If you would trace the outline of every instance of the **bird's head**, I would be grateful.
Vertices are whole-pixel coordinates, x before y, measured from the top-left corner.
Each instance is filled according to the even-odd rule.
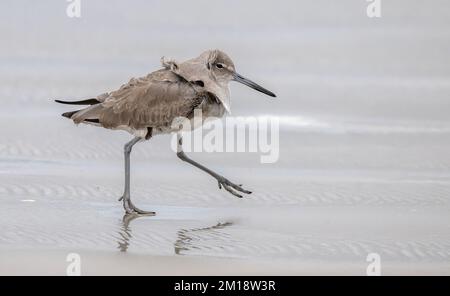
[[[224,106],[227,111],[230,112],[230,97],[228,85],[229,81],[235,81],[243,84],[272,97],[277,97],[274,93],[266,89],[247,78],[237,73],[233,62],[229,56],[223,52],[217,49],[215,50],[209,50],[204,52],[198,57],[179,64],[174,64],[172,71],[181,76],[193,84],[196,89],[210,92],[218,98]]]

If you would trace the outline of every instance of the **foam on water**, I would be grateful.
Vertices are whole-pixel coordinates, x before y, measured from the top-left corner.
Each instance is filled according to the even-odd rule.
[[[251,116],[238,118],[251,127],[251,123],[255,121],[255,119],[259,122],[265,123],[278,122],[281,130],[286,130],[302,132],[333,133],[347,133],[370,134],[445,134],[450,133],[450,123],[444,122],[410,121],[393,121],[385,120],[371,121],[366,119],[356,120],[350,120],[334,118],[335,119],[321,119],[309,116],[260,115],[255,117]]]

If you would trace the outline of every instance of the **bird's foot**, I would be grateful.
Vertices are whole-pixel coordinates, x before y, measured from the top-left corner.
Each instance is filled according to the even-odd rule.
[[[223,177],[219,177],[217,180],[218,182],[219,189],[222,189],[222,187],[227,191],[233,195],[239,198],[240,198],[244,197],[242,195],[237,192],[239,192],[247,194],[251,194],[253,192],[244,189],[242,188],[242,184],[238,185],[237,185],[233,183],[227,179]]]
[[[123,197],[120,199],[123,199],[123,206],[125,211],[127,215],[143,215],[152,216],[157,214],[153,211],[145,211],[138,208],[131,202],[130,198],[127,198]]]

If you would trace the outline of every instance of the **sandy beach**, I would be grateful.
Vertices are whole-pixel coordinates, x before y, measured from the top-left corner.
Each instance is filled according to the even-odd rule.
[[[197,14],[187,3],[176,11],[168,4],[137,1],[132,8],[118,1],[82,1],[82,19],[71,19],[65,15],[66,1],[46,1],[31,3],[11,1],[7,10],[0,10],[0,142],[0,275],[66,275],[68,253],[80,254],[82,275],[366,275],[368,254],[380,254],[382,275],[450,275],[450,58],[450,5],[444,1],[383,1],[383,17],[375,20],[365,16],[366,1],[287,1],[281,8],[270,1],[259,1],[257,16],[250,2],[237,11],[226,1],[218,1],[215,14]],[[119,87],[124,82],[159,68],[161,56],[182,60],[192,57],[209,48],[221,48],[232,56],[240,72],[277,93],[278,99],[269,99],[239,84],[231,84],[232,116],[264,116],[280,118],[280,152],[278,162],[271,164],[260,163],[260,153],[190,153],[192,157],[253,191],[249,197],[238,199],[219,189],[211,177],[179,160],[170,148],[170,136],[158,136],[135,147],[132,157],[132,198],[138,207],[158,212],[156,216],[126,219],[119,198],[123,189],[123,145],[131,139],[127,133],[74,124],[59,115],[70,109],[52,102],[56,98],[75,99],[88,98]]]

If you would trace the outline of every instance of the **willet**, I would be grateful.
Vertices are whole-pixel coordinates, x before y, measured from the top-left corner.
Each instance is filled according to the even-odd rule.
[[[251,192],[189,158],[182,150],[181,126],[172,125],[172,121],[181,117],[193,119],[195,109],[200,109],[205,117],[221,117],[230,110],[230,97],[228,85],[230,81],[236,81],[275,98],[275,94],[237,73],[233,62],[228,55],[219,50],[208,50],[196,58],[180,63],[172,60],[167,61],[162,58],[163,69],[158,70],[138,79],[133,78],[117,90],[90,99],[78,101],[67,101],[55,100],[59,103],[74,105],[91,105],[83,109],[64,113],[62,115],[73,120],[75,124],[84,123],[110,129],[124,130],[134,135],[133,139],[124,145],[125,171],[125,181],[124,192],[119,201],[123,201],[123,206],[127,214],[144,214],[151,215],[156,213],[141,210],[132,204],[130,194],[130,154],[133,146],[141,141],[150,139],[153,135],[178,132],[178,140],[177,155],[180,159],[193,165],[209,174],[217,180],[219,189],[223,188],[235,196],[242,198],[241,193],[250,194]]]

